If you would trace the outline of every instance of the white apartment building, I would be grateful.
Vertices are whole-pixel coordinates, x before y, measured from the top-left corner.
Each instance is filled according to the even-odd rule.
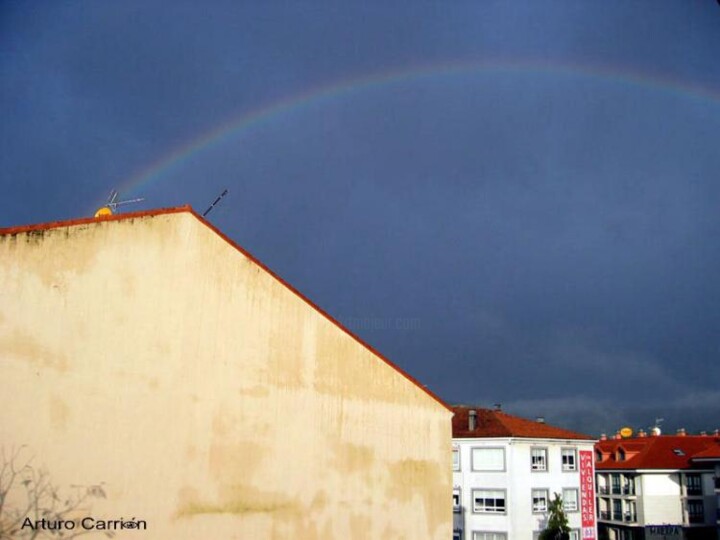
[[[555,493],[561,494],[572,531],[571,540],[592,540],[597,539],[595,517],[593,447],[595,440],[588,436],[548,425],[542,419],[530,420],[507,414],[497,408],[493,410],[466,406],[453,406],[453,491],[454,521],[453,540],[535,540],[546,525],[548,517],[548,506]]]
[[[599,536],[601,540],[718,540],[718,502],[720,467],[720,436],[690,436],[680,429],[677,435],[647,435],[641,430],[637,437],[624,439],[618,436],[611,440],[601,440],[596,446],[596,463]]]
[[[714,467],[713,483],[715,499],[717,534],[717,539],[720,540],[720,438],[718,438],[720,432],[716,431],[715,434],[716,440],[716,444],[701,452],[694,455],[691,461],[694,465],[702,467]]]

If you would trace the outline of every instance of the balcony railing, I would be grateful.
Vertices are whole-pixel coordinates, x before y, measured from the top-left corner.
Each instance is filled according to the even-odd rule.
[[[606,486],[600,486],[598,489],[599,493],[605,495],[609,494],[609,488]]]
[[[617,521],[623,521],[623,516],[622,512],[613,512],[612,516],[612,520]]]
[[[611,518],[610,512],[608,511],[600,511],[600,519],[605,520],[610,520]]]
[[[637,521],[637,517],[635,513],[631,512],[625,512],[624,519],[625,522],[635,522]]]
[[[686,494],[689,496],[698,496],[702,495],[702,488],[700,487],[688,487],[686,490]]]
[[[630,484],[623,486],[622,493],[625,495],[635,495],[635,486],[631,484]]]
[[[620,486],[612,486],[612,494],[621,494],[621,490],[622,491]]]
[[[688,516],[688,521],[690,524],[694,524],[703,523],[704,521],[704,515],[702,514],[691,514],[689,515]]]

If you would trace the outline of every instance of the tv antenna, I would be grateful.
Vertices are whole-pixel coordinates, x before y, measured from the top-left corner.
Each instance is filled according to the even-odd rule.
[[[119,194],[118,190],[112,189],[104,206],[98,209],[95,214],[95,217],[98,217],[112,215],[116,213],[119,206],[140,202],[146,200],[143,198],[139,198],[124,200],[118,200]]]
[[[655,420],[655,424],[650,430],[653,435],[657,436],[661,435],[662,431],[660,427],[660,426],[664,420],[664,418],[660,418],[658,416]]]
[[[204,217],[208,215],[213,209],[221,200],[223,198],[227,195],[228,191],[228,189],[224,189],[224,190],[214,201],[205,211],[202,215],[202,217]]]

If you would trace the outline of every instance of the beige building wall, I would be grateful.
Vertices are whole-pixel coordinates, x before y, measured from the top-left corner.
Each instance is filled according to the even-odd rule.
[[[99,519],[145,519],[147,531],[120,531],[115,538],[188,539],[449,539],[452,531],[451,412],[228,242],[192,212],[183,210],[0,235],[0,443],[6,447],[26,445],[36,464],[44,464],[58,486],[101,484],[108,498],[95,500],[89,514]]]

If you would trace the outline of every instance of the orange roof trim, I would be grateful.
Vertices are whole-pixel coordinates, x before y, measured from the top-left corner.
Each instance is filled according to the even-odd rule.
[[[97,223],[127,220],[135,218],[153,217],[161,215],[181,213],[189,213],[242,254],[268,273],[275,279],[300,298],[312,308],[369,351],[449,411],[453,413],[453,409],[425,386],[345,327],[339,322],[265,265],[258,259],[228,237],[194,210],[190,205],[176,207],[124,213],[111,215],[45,223],[7,228],[0,228],[0,235],[12,235],[30,232]]]

